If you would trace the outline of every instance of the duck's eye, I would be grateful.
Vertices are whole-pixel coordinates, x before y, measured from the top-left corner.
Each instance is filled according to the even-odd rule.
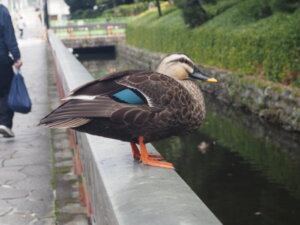
[[[187,61],[185,58],[181,58],[180,57],[179,62],[184,63],[188,62]]]

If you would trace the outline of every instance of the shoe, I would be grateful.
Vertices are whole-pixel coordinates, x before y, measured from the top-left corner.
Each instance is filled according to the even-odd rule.
[[[4,135],[3,136],[3,137],[8,138],[13,137],[15,136],[11,129],[3,125],[0,125],[0,134]]]

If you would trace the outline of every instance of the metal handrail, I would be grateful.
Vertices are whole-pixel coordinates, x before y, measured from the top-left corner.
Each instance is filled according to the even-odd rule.
[[[77,25],[73,24],[60,26],[51,26],[51,29],[55,30],[62,29],[78,29],[87,28],[91,29],[100,28],[104,28],[106,29],[108,27],[116,27],[125,28],[127,24],[122,22],[109,22],[107,23],[91,24],[87,24]]]
[[[125,32],[126,24],[127,23],[115,22],[110,22],[108,23],[91,24],[75,25],[74,24],[59,26],[51,26],[52,31],[59,36],[60,36],[64,38],[72,38],[80,36],[90,37],[99,36],[123,36]],[[59,32],[60,31],[65,31],[62,36]],[[120,32],[116,32],[121,29],[125,30]]]

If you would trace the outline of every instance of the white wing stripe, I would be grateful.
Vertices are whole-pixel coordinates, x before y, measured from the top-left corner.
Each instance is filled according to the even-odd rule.
[[[70,100],[74,99],[83,100],[93,100],[98,96],[84,95],[78,95],[76,96],[69,96],[65,98],[61,99],[64,100]]]

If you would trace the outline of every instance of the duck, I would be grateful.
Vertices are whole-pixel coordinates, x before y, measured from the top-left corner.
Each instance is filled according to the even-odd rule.
[[[155,71],[133,70],[129,70],[111,73],[101,78],[93,80],[71,91],[70,95],[63,99],[63,103],[46,116],[40,120],[40,125],[44,125],[50,128],[67,128],[86,133],[129,142],[132,150],[133,158],[138,160],[146,165],[165,168],[175,168],[172,164],[164,160],[163,156],[149,153],[146,147],[146,143],[160,140],[173,136],[183,135],[191,132],[200,126],[205,117],[205,106],[203,94],[194,80],[199,80],[209,82],[217,82],[216,79],[200,71],[199,67],[191,60],[189,56],[183,53],[170,53],[162,58]]]

